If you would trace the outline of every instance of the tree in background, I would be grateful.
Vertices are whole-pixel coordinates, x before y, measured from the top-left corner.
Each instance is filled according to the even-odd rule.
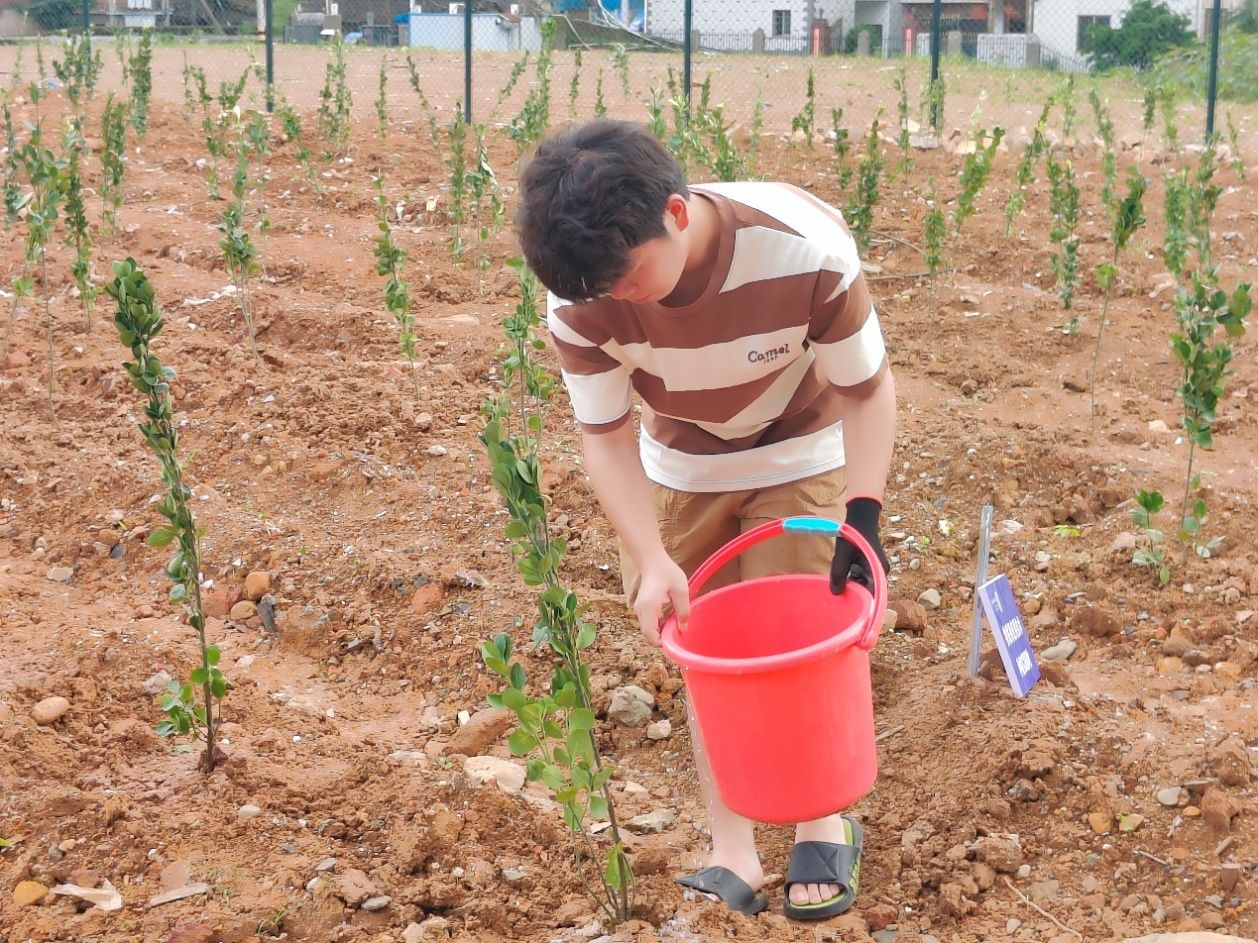
[[[1096,25],[1088,29],[1080,51],[1092,57],[1095,68],[1103,71],[1119,67],[1149,68],[1159,56],[1174,48],[1191,45],[1195,39],[1188,18],[1174,13],[1163,3],[1150,0],[1134,0],[1118,29]]]

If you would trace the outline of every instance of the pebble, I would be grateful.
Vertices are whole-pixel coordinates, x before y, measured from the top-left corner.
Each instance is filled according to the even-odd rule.
[[[1177,786],[1160,788],[1155,794],[1156,800],[1162,805],[1166,807],[1176,807],[1180,800],[1182,792],[1181,788]]]
[[[1235,617],[1238,625],[1244,625],[1254,618],[1254,610],[1242,610],[1237,612]]]
[[[155,696],[166,691],[173,678],[167,671],[161,670],[147,678],[142,684],[142,689],[146,694]]]
[[[654,697],[638,685],[630,685],[618,689],[613,693],[607,715],[609,719],[628,727],[638,727],[646,725],[650,720],[654,703]]]
[[[508,883],[515,884],[522,882],[526,876],[526,871],[522,868],[504,868],[502,871],[502,876]]]
[[[897,629],[915,634],[921,634],[927,626],[926,610],[920,603],[910,600],[895,600],[890,604],[892,609],[897,615],[896,625]]]
[[[647,737],[652,740],[658,741],[667,739],[671,734],[672,730],[671,725],[671,721],[667,719],[662,720],[648,724],[646,729]]]
[[[26,880],[18,882],[13,892],[13,900],[17,907],[31,906],[39,904],[48,895],[48,888],[39,882]]]
[[[245,581],[245,599],[257,603],[271,588],[271,574],[267,571],[256,571],[248,574]]]
[[[1093,832],[1099,835],[1108,834],[1111,829],[1112,818],[1109,812],[1095,811],[1088,814],[1087,819],[1089,826]]]
[[[431,428],[433,422],[433,418],[431,414],[427,412],[420,412],[416,417],[416,425],[419,430],[426,432]]]
[[[937,589],[929,588],[921,593],[918,598],[918,603],[925,609],[929,611],[939,608],[942,602],[942,598],[940,593]]]
[[[525,780],[525,770],[523,766],[508,760],[490,756],[468,757],[464,764],[464,772],[475,784],[483,784],[494,781],[504,793],[517,794],[523,788]]]
[[[51,581],[63,583],[71,583],[74,573],[72,567],[62,566],[53,566],[47,572],[47,578]]]
[[[361,905],[360,909],[370,912],[376,912],[387,908],[391,903],[391,897],[387,895],[378,895],[366,899]]]
[[[137,618],[152,618],[155,614],[154,608],[148,604],[141,604],[137,610]]]
[[[1074,654],[1077,649],[1077,643],[1068,638],[1064,638],[1056,644],[1042,651],[1040,655],[1041,660],[1052,661],[1063,661],[1067,660]]]
[[[316,876],[312,878],[306,883],[305,888],[307,891],[312,893],[318,890],[323,884],[322,879]]]
[[[243,621],[253,617],[257,613],[257,608],[255,603],[249,600],[242,600],[230,608],[229,617],[234,621]]]
[[[442,457],[448,455],[448,450],[446,447],[439,445],[434,445],[425,450],[425,454],[431,457]]]
[[[52,696],[39,701],[32,710],[32,717],[38,725],[49,725],[54,723],[64,715],[70,708],[70,703],[65,697],[57,696]]]
[[[1052,561],[1052,555],[1046,551],[1036,551],[1035,558],[1035,571],[1040,572],[1047,571]]]
[[[333,857],[329,857],[320,861],[315,868],[316,872],[323,873],[333,870],[338,865],[338,859]]]
[[[672,810],[662,809],[636,816],[629,821],[629,828],[633,831],[641,833],[660,833],[674,824],[676,820],[676,815]]]
[[[1030,876],[1032,870],[1030,864],[1022,864],[1017,870],[1016,874],[1019,879],[1024,879]]]
[[[246,804],[239,807],[237,815],[239,821],[245,821],[256,817],[260,815],[262,811],[259,806],[252,804]]]

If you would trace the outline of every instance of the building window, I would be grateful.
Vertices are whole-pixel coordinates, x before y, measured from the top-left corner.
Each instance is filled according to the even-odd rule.
[[[791,35],[791,10],[774,10],[772,14],[772,35],[775,37],[782,37]]]
[[[1111,17],[1107,15],[1079,15],[1077,19],[1077,26],[1076,49],[1082,49],[1089,31],[1094,27],[1111,28]]]

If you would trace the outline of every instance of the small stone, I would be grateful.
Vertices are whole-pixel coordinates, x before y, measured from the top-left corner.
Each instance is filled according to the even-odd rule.
[[[446,754],[461,754],[467,756],[475,756],[483,754],[511,727],[515,720],[515,714],[508,710],[485,708],[471,715],[467,723],[457,729],[451,737],[444,750]]]
[[[1025,879],[1030,876],[1032,870],[1030,864],[1023,864],[1017,869],[1016,876],[1020,879]]]
[[[166,691],[173,678],[167,671],[161,670],[152,675],[142,683],[142,689],[147,695],[155,696]]]
[[[42,726],[53,724],[69,711],[71,705],[67,698],[59,696],[52,696],[39,701],[32,710],[31,716],[37,724]]]
[[[1254,610],[1242,610],[1237,612],[1235,618],[1238,625],[1245,625],[1254,618]]]
[[[231,620],[236,621],[244,621],[256,615],[257,609],[256,605],[253,601],[247,600],[242,600],[234,605],[230,610],[229,615]]]
[[[1156,800],[1162,805],[1166,807],[1176,807],[1179,803],[1182,793],[1181,788],[1177,786],[1160,788],[1155,794]]]
[[[47,573],[47,579],[54,582],[66,583],[67,584],[71,582],[74,574],[73,568],[65,566],[52,566]]]
[[[210,943],[218,935],[214,926],[201,922],[195,922],[176,927],[167,938],[166,943]]]
[[[607,715],[609,719],[628,727],[640,727],[646,725],[650,720],[655,701],[653,695],[636,685],[630,685],[618,689],[613,693]]]
[[[1216,834],[1227,833],[1232,827],[1232,821],[1241,811],[1241,804],[1222,790],[1212,787],[1206,790],[1200,805],[1203,820],[1209,829]]]
[[[1077,649],[1077,643],[1068,638],[1064,638],[1056,644],[1043,650],[1040,654],[1040,659],[1046,661],[1066,661],[1074,654]]]
[[[137,618],[145,619],[146,618],[152,618],[155,614],[154,608],[148,604],[142,604],[137,609]]]
[[[937,589],[929,588],[920,594],[917,601],[925,610],[929,611],[939,608],[942,602],[942,598],[940,593]]]
[[[245,599],[256,603],[271,590],[271,574],[267,571],[255,571],[248,574],[245,581]]]
[[[398,765],[419,768],[426,768],[429,763],[429,756],[422,750],[400,750],[390,753],[387,757],[388,761]]]
[[[415,417],[416,426],[420,431],[425,432],[431,428],[433,422],[433,418],[431,414],[427,412],[421,412]]]
[[[425,940],[426,934],[425,930],[420,924],[412,922],[408,924],[403,933],[403,943],[421,943]]]
[[[1029,780],[1024,778],[1016,781],[1007,791],[1009,797],[1018,801],[1037,801],[1040,796],[1038,788]]]
[[[523,868],[504,868],[502,871],[502,876],[508,883],[517,884],[523,881],[527,875]]]
[[[319,873],[324,873],[334,870],[338,863],[338,859],[333,857],[329,857],[320,861],[315,867],[315,871]]]
[[[658,741],[667,739],[671,734],[672,730],[670,721],[668,718],[648,724],[646,729],[647,737],[652,740]]]
[[[411,603],[412,608],[416,615],[423,617],[439,609],[444,599],[444,590],[441,584],[436,582],[427,582],[417,588],[412,596]]]
[[[1135,534],[1128,532],[1122,532],[1116,536],[1110,547],[1110,553],[1116,555],[1126,555],[1134,552],[1138,544],[1138,540]]]
[[[13,893],[14,906],[21,907],[38,905],[49,894],[49,889],[44,885],[35,881],[25,880],[17,883]]]
[[[310,879],[305,885],[306,891],[313,893],[319,890],[324,884],[324,880],[320,877],[317,876]]]
[[[1155,662],[1155,669],[1160,674],[1176,674],[1184,668],[1184,664],[1179,658],[1164,656],[1159,658]]]
[[[100,875],[95,871],[89,868],[79,868],[71,872],[69,882],[78,886],[91,889],[99,886],[101,882]]]
[[[1021,847],[1015,842],[1009,839],[992,836],[988,836],[981,839],[977,845],[977,859],[987,864],[1000,873],[1013,873],[1021,866],[1023,859],[1023,852]]]
[[[448,455],[448,449],[441,445],[434,445],[425,450],[425,454],[431,457],[442,457]]]
[[[1150,432],[1157,434],[1167,434],[1170,430],[1166,422],[1160,419],[1155,419],[1148,422],[1147,427]]]
[[[494,781],[504,793],[517,794],[523,788],[525,780],[525,771],[524,767],[509,760],[488,756],[468,757],[464,764],[464,773],[477,785]]]
[[[1245,742],[1238,734],[1234,733],[1226,738],[1211,751],[1210,759],[1213,770],[1221,783],[1226,786],[1247,787],[1254,775],[1253,765]]]
[[[629,821],[629,828],[633,831],[640,833],[660,833],[674,824],[676,820],[676,815],[672,810],[662,809],[636,816]]]
[[[391,897],[387,895],[377,895],[369,898],[362,902],[359,909],[369,912],[376,912],[387,908],[391,903]]]
[[[1088,814],[1087,819],[1089,826],[1095,834],[1108,834],[1111,828],[1112,820],[1110,813],[1101,811],[1095,811]]]
[[[1220,883],[1225,893],[1231,894],[1239,882],[1242,875],[1243,867],[1240,863],[1230,862],[1220,866]]]
[[[870,931],[879,931],[898,921],[898,909],[893,905],[886,903],[880,903],[864,911],[864,916]]]
[[[927,623],[926,609],[919,603],[912,600],[895,600],[890,605],[897,615],[896,628],[901,631],[905,631],[915,634],[920,634],[925,630]]]
[[[1108,611],[1092,606],[1085,605],[1078,608],[1071,619],[1071,627],[1076,634],[1097,637],[1107,637],[1119,634],[1122,626],[1116,617]]]
[[[253,804],[243,804],[238,809],[237,816],[239,821],[245,821],[257,817],[262,813],[262,809],[258,806]]]
[[[1195,648],[1196,641],[1185,627],[1181,625],[1175,625],[1171,629],[1167,637],[1161,644],[1162,655],[1177,657],[1182,657]]]
[[[162,869],[159,878],[159,884],[162,890],[171,890],[185,886],[191,881],[191,866],[187,861],[180,859],[171,862]]]

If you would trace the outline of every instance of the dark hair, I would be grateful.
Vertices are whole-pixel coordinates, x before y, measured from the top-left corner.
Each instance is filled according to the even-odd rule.
[[[628,267],[628,251],[665,233],[663,217],[669,195],[690,196],[682,169],[661,143],[642,126],[603,118],[573,127],[543,141],[520,178],[521,199],[515,218],[516,231],[528,265],[547,288],[568,301],[587,301],[606,293]]]

